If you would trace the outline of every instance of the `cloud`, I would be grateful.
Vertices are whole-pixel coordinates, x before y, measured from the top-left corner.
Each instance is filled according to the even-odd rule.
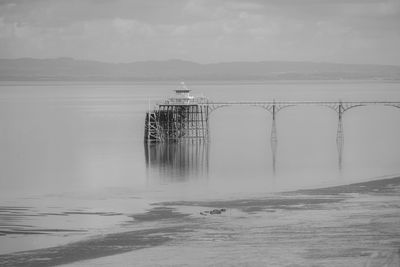
[[[400,59],[396,47],[400,45],[400,3],[396,0],[246,0],[154,0],[150,1],[134,0],[0,0],[0,57],[18,57],[22,56],[43,57],[65,56],[108,61],[127,61],[178,58],[206,62],[240,60],[303,60],[400,64]]]

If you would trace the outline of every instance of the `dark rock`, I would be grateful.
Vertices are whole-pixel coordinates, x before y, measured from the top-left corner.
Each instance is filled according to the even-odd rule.
[[[223,208],[221,209],[214,209],[210,211],[204,211],[199,213],[202,215],[206,215],[210,214],[211,215],[220,214],[227,211],[225,210],[227,209]]]
[[[221,211],[217,209],[213,209],[215,210],[210,211],[210,214],[214,215],[215,214],[221,214]]]

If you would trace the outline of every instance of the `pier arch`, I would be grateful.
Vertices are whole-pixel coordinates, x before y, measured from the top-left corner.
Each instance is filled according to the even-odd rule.
[[[212,115],[218,109],[233,106],[239,107],[242,106],[262,108],[271,114],[272,120],[270,131],[270,141],[273,157],[274,167],[278,141],[277,126],[277,120],[278,114],[285,110],[301,107],[321,106],[329,108],[336,112],[337,119],[336,142],[338,153],[339,168],[341,168],[342,162],[342,155],[344,143],[344,131],[343,118],[350,110],[354,110],[366,106],[385,106],[400,109],[400,102],[380,101],[361,101],[357,102],[343,101],[256,101],[214,102],[204,97],[194,97],[190,95],[188,89],[176,90],[177,96],[156,105],[154,109],[149,111],[146,116],[145,131],[145,141],[149,143],[154,142],[178,142],[187,141],[206,142],[209,140],[210,122]],[[256,123],[264,120],[259,118]],[[252,128],[248,126],[245,128]]]

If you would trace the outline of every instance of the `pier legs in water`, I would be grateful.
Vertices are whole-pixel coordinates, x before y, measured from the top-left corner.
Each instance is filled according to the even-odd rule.
[[[272,116],[273,116],[271,132],[271,137],[270,142],[271,140],[272,158],[272,163],[273,173],[275,176],[276,172],[276,158],[278,141],[277,137],[276,122],[276,114],[275,105],[273,105],[272,110]]]
[[[339,170],[342,170],[342,160],[344,141],[343,122],[342,123],[343,112],[343,108],[342,103],[340,103],[338,109],[338,124],[336,141],[337,145],[338,155],[338,164]]]
[[[340,102],[337,108],[338,116],[338,123],[336,141],[338,153],[338,167],[341,172],[342,169],[342,163],[344,143],[343,117],[344,109],[342,102]],[[271,111],[272,115],[272,124],[270,142],[271,142],[272,158],[272,163],[273,173],[275,176],[276,172],[276,168],[277,148],[278,144],[276,124],[276,108],[275,103],[272,107]]]
[[[276,126],[276,121],[277,120],[273,119],[271,133],[271,140],[272,158],[272,163],[273,173],[275,176],[276,172],[276,158],[278,141],[277,137]]]

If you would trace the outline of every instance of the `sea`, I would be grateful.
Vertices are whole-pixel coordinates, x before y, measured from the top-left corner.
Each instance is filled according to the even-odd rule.
[[[338,114],[330,108],[316,105],[287,107],[277,112],[276,127],[278,140],[276,154],[272,154],[271,141],[272,116],[267,110],[252,106],[227,106],[214,110],[210,115],[210,137],[208,142],[185,143],[147,146],[144,142],[145,113],[159,102],[174,95],[174,90],[182,88],[180,82],[63,82],[51,81],[33,82],[0,82],[0,255],[50,248],[89,239],[95,236],[119,233],[134,229],[132,215],[142,213],[152,208],[155,203],[179,201],[196,201],[252,199],[275,193],[334,186],[400,176],[400,108],[381,105],[360,106],[347,110],[343,116],[344,143],[340,165],[336,137],[338,125]],[[216,81],[185,82],[192,95],[207,97],[213,101],[400,101],[400,82],[378,81]],[[231,257],[220,264],[235,265]],[[291,263],[276,260],[277,266]]]

